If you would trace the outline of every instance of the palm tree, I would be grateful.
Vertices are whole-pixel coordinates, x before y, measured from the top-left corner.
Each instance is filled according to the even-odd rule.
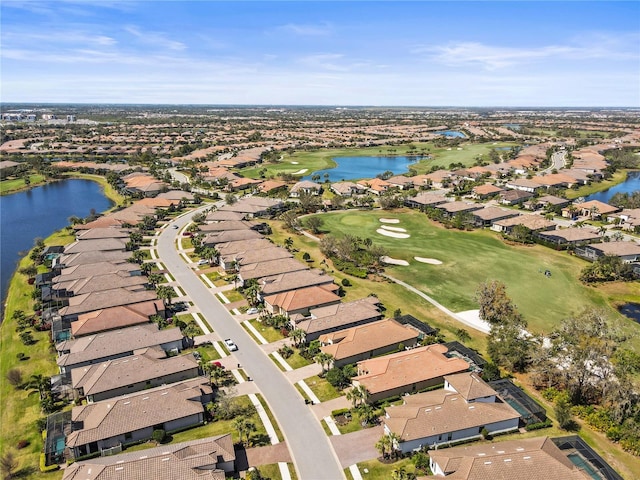
[[[323,352],[321,352],[314,357],[314,361],[322,366],[322,373],[324,373],[328,370],[334,359],[334,357],[330,354]],[[326,364],[326,369],[325,367]]]
[[[410,473],[406,471],[404,466],[398,468],[393,470],[391,473],[391,479],[394,480],[414,480],[416,479],[416,475],[412,473]]]
[[[29,382],[25,385],[25,389],[29,389],[33,391],[37,391],[39,395],[39,399],[43,400],[51,390],[51,379],[41,374],[35,374],[31,376]]]
[[[357,385],[352,388],[346,395],[347,400],[352,401],[353,408],[357,408],[361,404],[366,403],[369,396],[369,393],[365,386],[361,385]]]
[[[380,453],[383,459],[387,458],[388,454],[389,451],[390,453],[391,447],[391,442],[389,436],[385,434],[382,435],[382,436],[375,445],[375,447]]]
[[[362,404],[358,406],[357,411],[360,418],[363,426],[369,425],[369,424],[373,423],[376,418],[376,411],[371,405],[366,403],[362,403]]]
[[[177,295],[173,287],[166,285],[157,285],[156,290],[157,297],[163,300],[165,307],[171,305],[171,299],[176,297]]]
[[[397,458],[398,453],[400,450],[399,444],[401,439],[395,432],[390,432],[388,435],[390,441],[391,447],[391,453]]]
[[[209,264],[215,263],[218,257],[219,253],[217,249],[213,247],[205,247],[201,249],[200,254],[201,257],[209,261]]]
[[[293,239],[291,237],[287,237],[284,242],[285,248],[289,251],[291,251],[294,243]]]
[[[306,332],[303,330],[299,328],[295,328],[289,332],[289,336],[294,342],[294,346],[298,347],[303,343],[304,343],[306,336]]]
[[[191,321],[182,329],[182,334],[189,339],[191,345],[193,345],[195,336],[202,334],[200,327],[193,321]]]

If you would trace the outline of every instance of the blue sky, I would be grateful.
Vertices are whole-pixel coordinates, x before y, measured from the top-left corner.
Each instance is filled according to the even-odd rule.
[[[3,0],[1,4],[1,101],[5,102],[153,103],[336,105],[490,106],[640,106],[640,2],[581,1],[560,2],[480,1],[274,2],[59,0],[51,1]]]

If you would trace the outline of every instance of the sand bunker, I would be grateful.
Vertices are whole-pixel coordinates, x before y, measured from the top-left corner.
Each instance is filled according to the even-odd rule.
[[[468,310],[470,311],[457,312],[456,315],[461,319],[463,323],[475,329],[485,333],[489,333],[490,329],[490,325],[485,321],[480,319],[479,314],[479,310]]]
[[[292,175],[300,175],[305,173],[309,170],[307,169],[302,169],[296,172],[293,172]]]
[[[376,232],[382,235],[395,238],[404,239],[408,238],[411,236],[409,234],[403,233],[399,233],[386,230],[385,230],[381,228],[376,230]]]
[[[408,266],[409,264],[407,261],[399,259],[395,259],[387,256],[383,256],[379,258],[383,263],[402,266]]]
[[[296,165],[300,163],[296,161],[291,161],[290,163]]]
[[[385,225],[381,226],[381,228],[386,230],[399,232],[406,233],[406,229],[399,227],[392,227],[390,226]]]
[[[400,223],[400,220],[398,219],[391,219],[385,218],[381,218],[378,220],[382,223],[391,223],[395,224]]]
[[[430,258],[418,257],[414,257],[415,260],[419,262],[424,263],[435,265],[439,265],[443,263],[442,262],[436,259]]]

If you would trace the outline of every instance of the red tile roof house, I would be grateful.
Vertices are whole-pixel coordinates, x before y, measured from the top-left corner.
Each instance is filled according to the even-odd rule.
[[[412,347],[416,345],[420,332],[407,325],[403,325],[392,319],[381,320],[322,335],[318,338],[322,346],[320,351],[332,355],[334,359],[333,363],[334,367],[340,367],[397,350],[402,347]]]
[[[301,315],[294,315],[290,317],[292,326],[304,330],[306,334],[306,340],[311,341],[317,339],[320,335],[359,325],[369,323],[381,319],[382,315],[379,309],[379,300],[375,297],[366,297],[366,298],[350,302],[344,303],[312,309],[308,318]]]
[[[322,286],[313,286],[279,293],[265,297],[264,300],[265,310],[269,313],[276,315],[284,315],[288,317],[298,314],[305,316],[310,315],[310,310],[326,306],[339,304],[342,300],[331,288],[327,289]]]
[[[107,290],[97,291],[82,294],[70,297],[64,302],[68,304],[58,309],[58,315],[65,321],[71,322],[77,320],[79,315],[101,309],[112,307],[139,303],[157,299],[156,292],[147,290],[133,291],[123,288],[115,288]]]
[[[72,254],[63,254],[52,261],[52,268],[57,269],[72,267],[78,265],[89,264],[103,262],[114,264],[127,264],[132,252],[122,251],[94,252],[84,252]],[[129,264],[136,270],[141,274],[140,267],[137,265]]]
[[[580,211],[579,215],[583,217],[588,217],[592,219],[597,219],[602,216],[606,216],[613,213],[619,212],[620,208],[595,200],[586,202],[573,205]]]
[[[58,356],[56,362],[62,374],[69,373],[72,369],[123,357],[133,355],[138,351],[151,347],[159,346],[165,351],[181,351],[183,347],[183,337],[179,328],[172,328],[161,330],[154,324],[144,324],[138,326],[109,331],[98,334],[61,342],[56,345]]]
[[[493,196],[503,191],[503,189],[492,184],[484,184],[472,188],[472,198],[483,200]]]
[[[150,322],[150,317],[154,315],[165,317],[165,308],[162,300],[151,300],[151,301],[128,305],[114,307],[92,311],[78,316],[78,319],[70,324],[72,337],[77,338],[105,331],[123,328]]]
[[[76,394],[76,398],[86,398],[87,402],[91,403],[160,386],[174,383],[197,377],[199,373],[198,361],[191,354],[168,357],[162,349],[156,348],[151,348],[138,355],[134,355],[73,369],[71,373],[72,386]]]
[[[439,344],[435,344],[363,361],[358,363],[358,375],[351,380],[354,386],[363,385],[369,392],[369,401],[375,401],[397,395],[421,390],[425,388],[435,386],[444,382],[444,376],[469,370],[469,363],[459,358],[445,356],[448,350],[446,346]]]
[[[434,450],[428,452],[430,459],[430,468],[435,478],[445,478],[459,480],[537,479],[544,480],[590,480],[590,476],[575,465],[554,443],[548,436],[526,439],[514,440]]]
[[[337,195],[346,197],[350,197],[354,195],[365,193],[367,189],[363,186],[352,182],[345,181],[343,182],[336,182],[331,185],[331,190]]]
[[[64,470],[63,480],[112,480],[119,479],[124,480],[145,479],[214,480],[225,480],[225,473],[229,474],[235,471],[235,453],[231,434],[216,436],[192,441],[160,446],[142,451],[95,458],[84,462],[75,462]]]
[[[208,379],[201,377],[191,380],[147,390],[138,393],[72,408],[72,432],[66,436],[66,445],[70,450],[74,458],[98,452],[105,449],[150,439],[154,430],[160,428],[170,432],[202,424],[205,419],[204,405],[212,399],[212,389]]]
[[[387,191],[388,189],[393,187],[391,184],[385,181],[378,178],[374,178],[370,180],[362,180],[356,183],[366,187],[371,194],[379,195]]]
[[[471,372],[445,376],[444,389],[404,396],[402,405],[386,407],[383,420],[385,433],[395,433],[400,438],[399,447],[403,454],[434,447],[439,445],[482,438],[482,429],[487,429],[490,435],[517,430],[519,426],[520,414],[508,404],[498,397],[497,393],[476,374]]]

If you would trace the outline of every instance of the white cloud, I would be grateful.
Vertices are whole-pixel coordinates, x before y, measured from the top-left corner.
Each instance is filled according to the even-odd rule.
[[[156,32],[146,32],[135,26],[124,26],[124,30],[132,35],[144,43],[150,45],[162,48],[167,48],[171,50],[180,51],[186,49],[186,45],[182,42],[166,38],[164,34]]]
[[[330,25],[325,23],[313,25],[314,24],[295,24],[291,23],[278,27],[278,29],[284,31],[298,35],[305,36],[319,36],[328,35],[332,33],[333,29]]]

